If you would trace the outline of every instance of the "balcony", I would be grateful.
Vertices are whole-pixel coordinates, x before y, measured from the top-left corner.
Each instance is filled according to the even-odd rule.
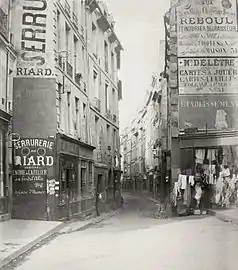
[[[67,61],[66,70],[67,68],[67,73],[72,79],[73,77],[73,68],[71,64]]]
[[[66,13],[70,18],[71,16],[71,9],[69,4],[67,0],[65,0],[65,3],[64,8]]]
[[[78,20],[77,15],[73,12],[72,20],[73,24],[76,28],[78,31],[79,26],[78,28]]]
[[[95,109],[99,112],[101,111],[101,101],[97,98],[95,97],[93,101],[93,105]]]

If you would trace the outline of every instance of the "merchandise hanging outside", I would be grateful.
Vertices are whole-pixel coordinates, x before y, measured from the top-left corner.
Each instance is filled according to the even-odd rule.
[[[178,181],[174,183],[173,198],[173,203],[179,215],[190,214],[206,214],[209,208],[228,208],[238,203],[238,146],[219,146],[221,147],[207,148],[183,149],[183,158],[180,171],[178,174]]]

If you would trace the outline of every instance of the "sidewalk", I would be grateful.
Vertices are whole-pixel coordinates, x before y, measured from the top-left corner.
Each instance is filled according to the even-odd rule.
[[[236,225],[238,225],[238,208],[235,208],[226,210],[220,209],[213,210],[215,209],[210,209],[208,212],[209,214],[214,216],[219,219],[226,222],[230,222]]]
[[[23,255],[34,247],[38,245],[43,241],[49,239],[54,236],[57,235],[70,233],[83,230],[88,228],[93,225],[109,218],[119,213],[119,210],[103,214],[99,217],[97,217],[82,221],[80,220],[65,223],[61,222],[42,221],[24,220],[9,220],[4,222],[0,222],[0,269],[8,264],[12,261]]]
[[[26,252],[41,241],[51,236],[65,225],[61,222],[38,221],[26,220],[8,220],[0,223],[0,268],[7,264],[11,261],[15,259],[19,256]]]

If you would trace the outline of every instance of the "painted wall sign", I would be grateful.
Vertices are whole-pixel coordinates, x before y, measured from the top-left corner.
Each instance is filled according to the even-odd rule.
[[[179,94],[195,94],[230,93],[238,93],[238,58],[181,58],[178,60],[179,78]]]
[[[179,128],[183,129],[186,127],[196,127],[203,130],[231,130],[238,129],[238,95],[218,95],[191,95],[193,96],[180,95],[179,100],[179,111],[180,115],[179,120]]]
[[[18,141],[14,143],[14,159],[13,182],[13,192],[15,196],[28,195],[45,195],[46,191],[46,181],[48,177],[48,169],[54,165],[54,141],[46,139],[30,138],[22,138]]]
[[[18,57],[16,73],[16,77],[49,77],[53,76],[53,68],[54,64],[53,51],[53,30],[54,32],[53,23],[53,1],[49,0],[17,0],[16,6],[17,6],[15,29],[16,37],[16,49],[18,52]]]
[[[189,0],[177,8],[177,18],[178,40],[178,56],[181,57],[204,56],[238,56],[238,44],[237,21],[236,9],[237,7],[236,0]]]

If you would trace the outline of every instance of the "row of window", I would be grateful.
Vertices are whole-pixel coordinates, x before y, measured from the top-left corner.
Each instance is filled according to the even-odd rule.
[[[106,82],[104,85],[104,98],[105,112],[110,114],[111,113],[115,115],[116,116],[117,107],[118,101],[115,88],[112,88],[111,92],[110,90],[109,83]],[[102,96],[99,89],[100,89],[100,82],[98,73],[94,70],[93,73],[93,94],[94,92],[96,102],[99,102],[96,104],[94,104],[99,112],[101,112],[101,102]],[[116,122],[116,119],[111,119],[115,122]]]
[[[59,57],[59,64],[61,67],[66,69],[69,76],[75,79],[76,83],[79,83],[80,77],[85,77],[86,73],[86,65],[87,67],[86,58],[86,53],[84,44],[80,41],[70,26],[67,22],[63,21],[63,17],[59,11],[57,13],[57,50]],[[115,55],[116,55],[112,48],[110,49],[108,42],[104,40],[104,46],[102,49],[102,44],[99,43],[103,41],[102,40],[99,34],[99,29],[92,22],[91,43],[92,52],[96,58],[100,58],[99,57],[100,52],[104,62],[104,68],[107,73],[109,72],[109,60],[110,62],[110,74],[112,81],[116,80],[116,72],[118,68],[116,65]],[[101,52],[100,51],[100,46],[101,48]]]
[[[118,149],[119,144],[118,140],[119,140],[118,136],[117,131],[114,127],[113,129],[109,124],[106,124],[106,130],[105,139],[108,145],[108,146],[112,146],[112,149]],[[101,131],[99,121],[99,117],[97,116],[95,116],[94,129],[95,133],[95,139],[98,141],[100,134]]]

